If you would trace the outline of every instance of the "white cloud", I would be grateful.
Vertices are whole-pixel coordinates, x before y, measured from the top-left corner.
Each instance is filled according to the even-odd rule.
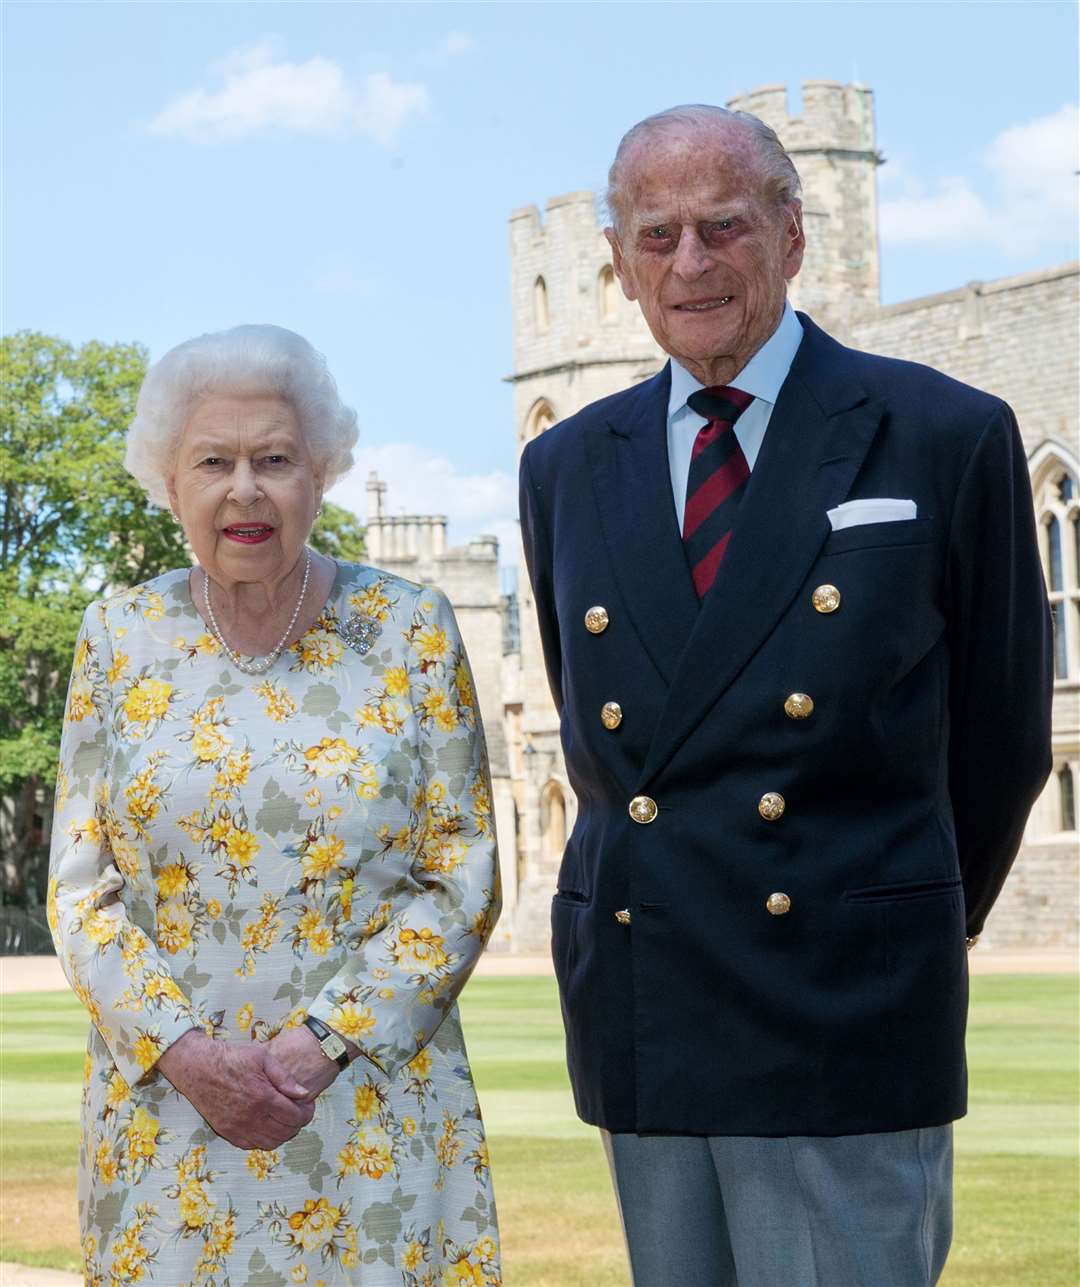
[[[516,565],[518,545],[516,480],[508,473],[498,470],[487,473],[463,474],[446,458],[409,443],[357,449],[355,469],[328,493],[328,499],[365,517],[368,511],[367,478],[373,470],[387,486],[383,502],[386,514],[446,515],[449,520],[451,543],[462,543],[482,533],[500,538],[500,563]]]
[[[197,143],[239,139],[256,133],[277,130],[328,135],[365,134],[384,145],[390,144],[408,117],[425,112],[428,104],[427,89],[421,84],[397,83],[385,71],[367,75],[362,92],[350,87],[339,65],[319,55],[299,64],[278,57],[278,42],[268,38],[255,46],[235,51],[210,69],[223,82],[218,89],[198,89],[174,98],[148,126],[152,133],[181,136]]]
[[[1080,114],[1075,104],[1066,104],[1054,114],[1008,128],[996,136],[981,158],[982,172],[974,180],[963,176],[944,179],[932,191],[900,169],[897,195],[883,197],[879,207],[881,239],[888,243],[982,244],[1024,255],[1049,241],[1066,240],[1075,237],[1078,206],[1076,169]]]

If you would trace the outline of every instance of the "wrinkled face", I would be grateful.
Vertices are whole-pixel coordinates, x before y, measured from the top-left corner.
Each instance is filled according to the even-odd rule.
[[[627,298],[637,300],[657,343],[707,384],[730,380],[772,334],[782,314],[788,281],[800,270],[804,245],[798,200],[782,208],[768,198],[752,138],[740,127],[718,127],[640,141],[625,161],[620,230],[607,229],[614,265]]]
[[[256,581],[273,583],[288,574],[300,557],[320,502],[322,488],[292,405],[277,396],[212,396],[198,403],[184,428],[167,488],[172,507],[199,562],[220,585]]]

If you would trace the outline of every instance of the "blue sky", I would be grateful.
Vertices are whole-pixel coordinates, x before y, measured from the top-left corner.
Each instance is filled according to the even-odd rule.
[[[1076,20],[1072,4],[631,4],[11,3],[4,6],[4,331],[32,327],[70,339],[141,340],[155,358],[182,338],[242,321],[273,321],[300,331],[322,349],[363,427],[358,469],[334,497],[364,512],[363,478],[373,464],[390,480],[390,510],[450,512],[452,540],[493,529],[507,541],[514,527],[514,428],[506,376],[511,366],[507,215],[566,191],[601,187],[617,138],[634,120],[678,101],[714,101],[764,84],[787,83],[794,111],[803,79],[857,80],[875,90],[878,145],[888,159],[880,174],[884,302],[1062,262],[1076,256]]]

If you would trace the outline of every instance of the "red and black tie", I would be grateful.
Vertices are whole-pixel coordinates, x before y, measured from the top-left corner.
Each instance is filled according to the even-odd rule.
[[[712,586],[730,540],[736,511],[746,487],[750,471],[734,430],[735,422],[753,401],[754,396],[734,387],[716,386],[696,391],[686,400],[690,408],[709,422],[700,429],[694,442],[688,481],[682,534],[697,594],[703,599]]]

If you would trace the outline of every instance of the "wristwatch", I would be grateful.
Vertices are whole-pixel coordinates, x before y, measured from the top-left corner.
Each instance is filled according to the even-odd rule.
[[[321,1020],[309,1015],[303,1020],[304,1024],[318,1039],[322,1052],[330,1059],[336,1062],[341,1069],[347,1068],[350,1061],[345,1043],[341,1037],[330,1029]]]

